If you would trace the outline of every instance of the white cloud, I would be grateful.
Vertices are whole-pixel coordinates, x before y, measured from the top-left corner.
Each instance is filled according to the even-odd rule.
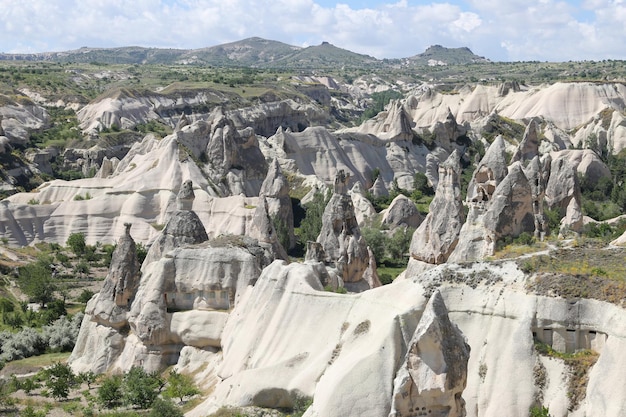
[[[434,43],[452,47],[469,46],[475,53],[497,60],[565,60],[626,58],[626,49],[621,40],[626,38],[626,3],[622,0],[583,0],[578,7],[571,2],[555,0],[502,0],[433,1],[416,5],[406,0],[392,1],[369,7],[355,6],[356,2],[345,0],[333,6],[323,6],[314,0],[277,0],[270,2],[259,0],[136,0],[132,2],[121,0],[0,0],[0,52],[29,52],[72,49],[82,46],[95,46],[99,47],[133,45],[187,48],[200,48],[253,36],[259,36],[296,45],[310,45],[328,41],[340,47],[382,58],[412,56]]]

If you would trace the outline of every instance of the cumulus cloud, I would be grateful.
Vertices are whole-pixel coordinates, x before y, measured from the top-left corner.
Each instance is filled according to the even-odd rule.
[[[559,0],[447,0],[416,4],[403,0],[357,2],[347,0],[336,3],[319,0],[198,0],[136,0],[132,2],[121,0],[31,0],[22,2],[0,0],[0,52],[36,52],[74,49],[82,46],[107,47],[135,45],[156,47],[201,48],[253,36],[259,36],[295,45],[312,45],[327,41],[343,48],[381,58],[407,57],[421,52],[430,45],[437,44],[451,47],[468,46],[476,53],[494,60],[545,60],[626,59],[626,48],[620,40],[626,38],[626,3],[621,0],[585,0],[575,3]]]

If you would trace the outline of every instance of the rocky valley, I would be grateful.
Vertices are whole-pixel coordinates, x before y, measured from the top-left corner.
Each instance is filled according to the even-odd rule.
[[[214,51],[169,57],[170,62],[107,62],[109,51],[90,51],[90,63],[52,57],[14,57],[0,63],[0,192],[0,233],[5,254],[18,247],[61,246],[79,234],[89,246],[115,245],[100,289],[88,301],[68,365],[76,372],[116,375],[138,367],[154,373],[172,369],[192,377],[201,392],[185,411],[187,416],[260,415],[298,409],[304,417],[529,416],[626,416],[626,273],[623,269],[626,201],[626,77],[608,63],[534,64],[494,64],[465,50],[432,47],[422,56],[384,63],[327,45],[301,52],[254,39],[225,47],[231,60],[270,56],[251,49],[272,46],[273,58],[240,63],[246,68],[207,66]],[[311,67],[323,53],[348,65]]]

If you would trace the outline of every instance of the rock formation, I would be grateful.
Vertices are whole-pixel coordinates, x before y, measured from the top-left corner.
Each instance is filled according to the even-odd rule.
[[[538,135],[538,129],[536,120],[531,120],[527,126],[521,141],[516,152],[513,156],[511,162],[519,161],[524,163],[530,160],[539,154],[539,149],[540,141]]]
[[[291,200],[289,193],[289,184],[286,177],[283,174],[277,159],[274,159],[270,165],[265,179],[260,190],[259,196],[265,198],[268,205],[268,214],[273,219],[273,223],[281,228],[280,232],[285,233],[287,237],[286,241],[288,244],[285,249],[290,249],[294,247],[296,243],[296,238],[294,232],[294,225],[293,210]]]
[[[413,228],[417,228],[422,222],[424,218],[419,212],[412,200],[402,194],[399,194],[382,213],[382,224],[388,226],[390,230],[394,229],[401,226]]]
[[[395,377],[391,417],[442,415],[453,417],[462,417],[466,416],[465,405],[462,395],[467,379],[467,365],[471,351],[458,327],[450,322],[445,304],[440,293],[436,291],[431,297],[423,313],[411,340],[402,366]]]
[[[547,184],[545,195],[546,203],[549,207],[558,209],[563,217],[561,221],[560,234],[568,234],[569,232],[580,233],[582,230],[581,192],[577,173],[575,168],[566,158],[556,158],[552,160],[550,171],[550,177]]]
[[[281,237],[274,226],[274,218],[270,212],[269,206],[265,196],[261,196],[255,210],[253,220],[253,225],[248,236],[258,240],[259,244],[266,247],[269,256],[268,261],[279,259],[288,260],[288,256],[286,251],[281,242]]]
[[[414,259],[431,264],[440,264],[446,261],[458,243],[459,233],[465,219],[461,198],[460,183],[460,154],[455,150],[439,168],[439,182],[427,216],[414,233],[410,247],[410,254]]]
[[[131,225],[127,223],[125,232],[120,238],[112,255],[109,271],[104,281],[101,291],[88,302],[80,333],[72,355],[69,360],[76,369],[89,369],[96,373],[105,372],[110,365],[112,360],[120,354],[128,328],[128,314],[132,306],[139,284],[141,274],[134,241],[130,234]]]
[[[122,236],[114,254],[110,271],[102,291],[89,302],[79,337],[69,362],[74,370],[99,372],[127,370],[139,364],[149,371],[157,371],[177,362],[181,351],[185,346],[217,352],[220,348],[221,333],[228,317],[228,310],[234,307],[246,287],[254,283],[262,270],[272,259],[269,253],[254,239],[242,236],[225,236],[206,243],[206,234],[194,211],[181,210],[173,213],[161,236],[152,246],[139,273],[133,242],[129,235]],[[180,193],[182,198],[189,197],[189,187],[184,187]]]
[[[385,197],[389,195],[389,192],[384,183],[384,182],[380,176],[374,181],[374,182],[372,186],[369,190],[370,193],[375,197]]]
[[[545,191],[550,174],[551,160],[550,154],[542,158],[535,156],[528,165],[525,170],[525,174],[531,187],[532,205],[535,225],[534,234],[536,238],[543,240],[546,234],[549,233],[547,222],[544,212]]]
[[[413,129],[413,123],[401,100],[392,100],[388,105],[386,109],[373,118],[366,121],[359,126],[355,131],[361,133],[374,135],[379,138],[386,141],[411,141],[414,135]]]
[[[322,246],[326,257],[326,262],[335,266],[344,283],[355,283],[362,280],[364,272],[369,264],[369,256],[366,244],[362,236],[357,222],[351,197],[347,194],[349,177],[341,170],[335,180],[333,194],[324,211],[322,218],[322,227],[317,240]]]
[[[354,186],[350,189],[349,194],[352,200],[353,205],[355,212],[356,218],[359,226],[363,226],[367,220],[371,219],[376,215],[376,211],[373,205],[370,200],[366,197],[362,186],[360,182],[355,182]]]
[[[499,134],[490,146],[479,163],[468,186],[467,195],[468,201],[485,202],[490,200],[496,187],[504,178],[508,173],[508,164],[506,158],[506,148],[503,137]]]
[[[457,141],[457,139],[463,136],[467,133],[467,129],[465,126],[459,125],[452,111],[448,107],[448,113],[445,120],[436,122],[433,128],[433,133],[436,137],[438,142],[446,151],[451,152],[454,150],[453,143]]]
[[[524,232],[534,233],[536,217],[533,210],[533,197],[531,187],[519,162],[511,166],[509,174],[499,183],[488,199],[468,201],[469,211],[466,222],[461,230],[458,244],[450,257],[449,261],[458,262],[477,261],[494,254],[496,242],[505,237],[516,237]]]
[[[204,226],[196,213],[191,208],[195,197],[192,187],[192,182],[187,179],[183,184],[178,194],[177,201],[178,210],[172,213],[161,234],[151,246],[146,257],[145,263],[149,263],[161,259],[165,254],[171,250],[186,244],[197,244],[209,240]]]

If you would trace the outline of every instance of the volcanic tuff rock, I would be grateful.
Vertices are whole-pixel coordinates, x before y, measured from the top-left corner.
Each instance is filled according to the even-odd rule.
[[[382,213],[382,219],[381,223],[388,226],[392,230],[400,226],[416,228],[421,224],[424,218],[419,212],[412,200],[402,194],[399,194]]]
[[[369,264],[369,255],[365,241],[361,235],[351,198],[347,193],[349,178],[343,171],[339,171],[335,180],[334,192],[323,213],[321,230],[317,240],[323,247],[327,263],[334,265],[344,283],[356,283],[362,280],[364,272]]]
[[[540,142],[537,131],[538,129],[536,120],[531,120],[527,126],[521,141],[516,152],[511,160],[511,162],[521,161],[523,163],[530,160],[539,154],[539,148]]]
[[[253,225],[249,233],[249,236],[258,240],[260,245],[267,247],[271,260],[276,259],[281,259],[288,260],[288,256],[280,240],[281,237],[275,227],[274,222],[275,217],[270,213],[267,198],[262,195],[259,199],[258,204],[255,209],[252,224]]]
[[[353,206],[355,211],[355,215],[359,226],[363,226],[367,220],[372,219],[376,215],[376,211],[373,205],[369,199],[365,197],[365,193],[362,186],[360,182],[355,182],[354,186],[350,189],[348,193],[352,200]]]
[[[273,220],[275,227],[277,225],[283,228],[281,232],[287,234],[289,247],[284,249],[290,249],[294,247],[296,243],[296,238],[294,232],[294,219],[291,198],[289,194],[290,190],[289,182],[283,174],[277,159],[274,159],[270,164],[266,177],[260,189],[259,196],[264,197],[268,208],[268,214]]]
[[[394,387],[391,417],[398,417],[416,415],[445,415],[451,417],[462,417],[466,416],[465,403],[461,396],[466,386],[467,376],[467,365],[470,355],[470,348],[459,328],[450,322],[444,300],[437,290],[431,297],[422,315],[408,347],[403,366],[399,369],[394,380]]]
[[[411,257],[430,264],[440,264],[446,261],[456,246],[461,228],[465,219],[464,211],[461,200],[459,152],[455,150],[439,168],[439,182],[427,216],[414,233],[410,247]]]
[[[139,285],[134,280],[130,288],[124,287],[120,304],[129,300],[129,304],[120,306],[110,300],[110,285],[105,284],[105,290],[89,302],[79,337],[69,362],[75,371],[125,371],[138,364],[151,372],[176,363],[184,346],[192,346],[199,349],[219,348],[222,331],[228,316],[227,310],[237,303],[244,288],[254,283],[266,263],[271,261],[267,253],[253,238],[233,236],[221,238],[198,244],[206,235],[194,238],[189,227],[203,227],[188,216],[191,211],[178,211],[173,214],[160,239],[153,245],[142,267]],[[119,280],[116,273],[118,264],[125,266],[124,277],[132,272],[132,262],[113,261],[109,281]],[[127,245],[122,246],[116,256],[128,257],[134,252],[120,253]],[[136,291],[127,299],[123,298],[131,288]],[[157,258],[156,244],[163,256]]]
[[[322,291],[318,270],[313,264],[288,264],[277,261],[265,269],[254,287],[250,287],[232,313],[224,330],[222,342],[224,361],[218,371],[222,380],[206,403],[191,412],[190,417],[203,415],[222,404],[241,406],[291,407],[298,396],[313,397],[313,403],[304,415],[329,417],[353,415],[378,417],[391,413],[394,379],[404,365],[411,340],[423,340],[437,334],[435,328],[443,329],[445,319],[441,314],[445,309],[440,303],[436,309],[438,314],[422,313],[428,301],[420,292],[419,287],[405,282],[349,296]],[[417,342],[424,357],[447,358],[452,349],[443,354],[435,344]],[[465,365],[460,355],[458,360],[447,362],[449,371],[463,369]],[[431,379],[418,382],[421,388],[437,383],[439,377],[431,374]],[[440,402],[429,403],[434,409],[450,405],[447,397]],[[426,400],[427,396],[414,391],[409,400]],[[464,384],[461,372],[453,390]],[[424,329],[425,335],[420,339],[418,328]]]
[[[479,163],[469,183],[467,191],[467,199],[470,201],[486,201],[490,199],[496,187],[504,178],[508,173],[508,167],[506,151],[506,146],[501,135],[498,135],[491,145],[488,148],[485,154]]]
[[[550,177],[546,188],[545,199],[546,203],[549,207],[558,209],[563,217],[561,220],[561,227],[560,234],[566,234],[570,231],[577,233],[581,233],[583,224],[581,207],[580,203],[581,199],[581,191],[577,173],[575,167],[568,159],[561,157],[552,160],[550,171]]]
[[[449,262],[464,262],[480,260],[495,253],[495,246],[497,241],[505,237],[516,237],[523,232],[535,232],[535,220],[531,187],[520,164],[516,163],[511,166],[509,174],[495,187],[492,195],[484,195],[485,199],[468,201],[469,211],[466,222],[461,229],[458,244],[449,258]]]
[[[20,102],[14,101],[8,97],[0,94],[0,132],[0,136],[6,137],[12,146],[17,145],[23,147],[29,146],[30,132],[44,128],[49,122],[49,116],[46,110],[27,99]]]
[[[411,141],[415,134],[412,129],[413,123],[410,118],[409,114],[405,110],[401,100],[392,100],[388,105],[386,109],[373,118],[366,121],[356,128],[345,130],[366,134],[371,134],[385,141],[394,141],[398,140]]]
[[[112,327],[118,330],[127,325],[126,316],[134,299],[139,283],[141,266],[138,261],[135,242],[130,234],[131,224],[127,223],[125,233],[118,241],[112,256],[109,271],[95,302],[90,303],[91,308],[86,309],[86,314],[90,314],[98,323]]]

